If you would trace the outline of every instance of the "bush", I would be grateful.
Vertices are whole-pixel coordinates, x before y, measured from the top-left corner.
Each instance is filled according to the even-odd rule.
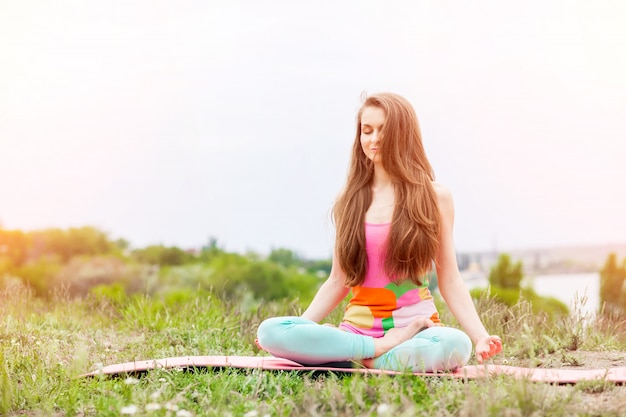
[[[168,247],[161,245],[153,245],[145,248],[133,250],[132,254],[133,258],[142,263],[165,266],[178,266],[187,264],[195,261],[196,259],[194,255],[177,247]]]
[[[51,292],[57,285],[57,276],[62,267],[61,263],[56,259],[51,257],[48,257],[28,262],[15,270],[14,274],[27,286],[32,289],[35,295],[45,297],[49,296]]]
[[[65,287],[71,296],[82,296],[88,294],[92,288],[101,285],[109,285],[118,284],[123,287],[126,293],[130,294],[142,291],[146,288],[147,283],[155,272],[150,266],[130,263],[113,256],[98,256],[96,257],[76,257],[61,267],[56,280],[57,285]]]
[[[211,291],[227,299],[245,299],[248,304],[254,305],[261,300],[271,301],[287,298],[311,299],[318,287],[320,280],[316,275],[308,273],[301,268],[293,267],[287,268],[273,262],[260,260],[251,255],[247,256],[223,253],[215,256],[209,263],[162,268],[159,277],[160,292],[164,293],[185,289]]]
[[[510,256],[507,254],[500,254],[496,265],[492,267],[489,276],[489,282],[493,287],[497,287],[505,289],[520,289],[520,284],[524,276],[523,267],[521,261],[514,263],[511,260]]]
[[[621,313],[626,313],[626,289],[624,285],[626,278],[626,258],[622,263],[622,265],[618,265],[617,257],[615,253],[611,253],[608,257],[605,264],[600,272],[600,301],[604,306],[606,311],[610,313],[614,312]]]
[[[117,308],[118,308],[127,303],[128,297],[124,288],[121,283],[114,283],[112,284],[104,284],[98,285],[91,289],[90,293],[95,299],[98,303],[103,304],[108,304]]]
[[[66,230],[58,229],[50,229],[33,232],[29,234],[32,242],[32,246],[30,250],[32,258],[36,258],[49,256],[60,257],[62,261],[66,262],[76,256],[87,255],[96,255],[111,254],[120,252],[120,248],[108,239],[107,234],[93,227],[81,227],[79,228],[71,228]]]
[[[489,290],[493,299],[498,302],[510,307],[514,306],[522,300],[524,300],[530,303],[534,314],[544,313],[553,318],[569,314],[569,307],[554,297],[544,297],[539,295],[531,288],[523,288],[518,290],[507,288],[503,288],[492,286]],[[471,294],[474,299],[480,299],[487,290],[485,289],[476,288],[471,290]]]
[[[26,261],[28,251],[31,245],[31,240],[29,236],[23,232],[18,230],[4,230],[0,228],[0,264],[4,259],[8,265],[9,264],[20,266]]]

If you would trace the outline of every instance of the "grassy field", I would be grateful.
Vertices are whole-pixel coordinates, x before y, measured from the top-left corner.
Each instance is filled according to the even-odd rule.
[[[254,345],[255,330],[264,317],[299,313],[302,306],[298,302],[265,304],[255,311],[248,311],[236,302],[225,302],[210,293],[180,292],[164,298],[130,297],[91,297],[73,300],[61,293],[49,301],[34,297],[21,287],[14,287],[0,292],[0,415],[53,416],[272,416],[609,416],[626,415],[626,388],[600,381],[558,386],[502,377],[473,381],[403,376],[379,376],[294,373],[251,370],[201,370],[190,372],[158,370],[140,376],[80,378],[81,374],[107,364],[162,357],[196,355],[262,355]],[[476,302],[485,325],[504,339],[504,350],[495,363],[550,367],[587,367],[625,365],[626,325],[617,318],[595,319],[587,326],[575,307],[571,316],[553,321],[531,313],[530,305],[523,301],[511,308],[502,307],[486,294]],[[452,326],[456,323],[443,312],[444,320]],[[331,318],[339,320],[338,310]]]

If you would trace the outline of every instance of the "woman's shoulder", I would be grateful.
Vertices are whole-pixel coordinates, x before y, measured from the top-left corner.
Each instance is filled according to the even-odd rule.
[[[452,194],[449,189],[442,184],[436,181],[432,181],[432,185],[437,196],[438,200],[447,199],[451,200],[452,198]]]
[[[453,199],[452,194],[449,189],[440,183],[436,181],[432,181],[433,188],[437,197],[437,201],[441,211],[445,212],[453,208]]]

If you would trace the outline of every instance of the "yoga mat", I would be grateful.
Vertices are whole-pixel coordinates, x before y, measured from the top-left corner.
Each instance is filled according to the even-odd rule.
[[[155,369],[188,368],[237,368],[294,371],[328,371],[342,373],[388,374],[400,374],[401,372],[362,368],[353,368],[343,367],[339,364],[331,364],[316,366],[305,366],[290,360],[266,356],[187,356],[137,361],[105,366],[101,369],[90,372],[81,376],[113,375],[142,372]],[[601,380],[618,383],[626,383],[626,367],[618,367],[603,369],[583,369],[529,368],[488,364],[486,365],[471,365],[460,368],[453,372],[429,373],[413,373],[417,376],[458,378],[467,379],[477,379],[500,375],[507,375],[513,377],[532,381],[565,384],[573,384],[580,381]]]

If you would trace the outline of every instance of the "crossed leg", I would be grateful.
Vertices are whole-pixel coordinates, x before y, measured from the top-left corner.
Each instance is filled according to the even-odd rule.
[[[433,372],[451,370],[464,366],[468,361],[471,355],[472,347],[471,341],[465,333],[455,328],[436,326],[423,330],[410,339],[398,345],[382,355],[372,359],[364,361],[365,365],[372,368],[399,371],[422,372]]]
[[[341,361],[361,361],[366,367],[398,371],[429,372],[454,369],[467,363],[471,354],[472,345],[468,336],[460,330],[447,327],[435,326],[419,332],[424,322],[417,320],[408,327],[388,332],[384,337],[376,339],[371,337],[346,332],[334,327],[321,325],[301,317],[289,316],[266,319],[260,326],[257,333],[260,346],[274,356],[312,365]]]

